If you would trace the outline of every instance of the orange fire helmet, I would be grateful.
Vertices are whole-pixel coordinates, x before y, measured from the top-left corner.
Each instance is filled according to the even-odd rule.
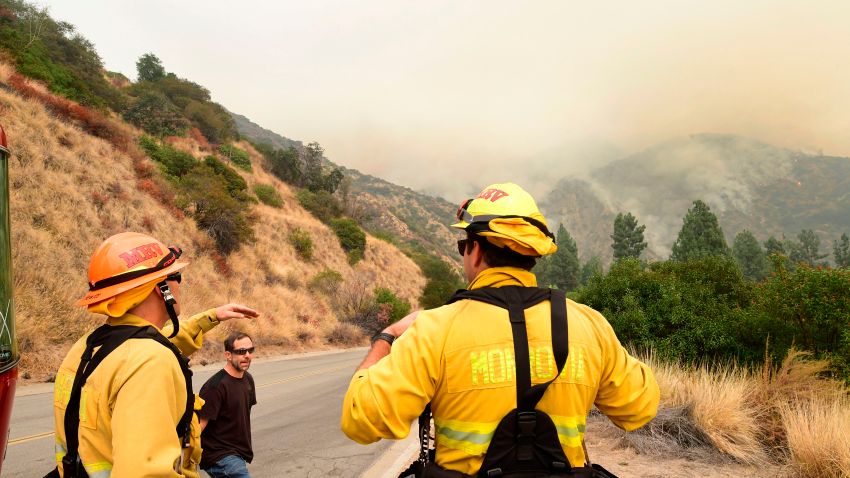
[[[183,251],[176,247],[170,247],[148,235],[132,232],[125,232],[109,237],[97,248],[92,256],[88,270],[89,292],[77,302],[77,306],[85,306],[102,301],[139,286],[165,277],[176,272],[190,263],[177,260]]]

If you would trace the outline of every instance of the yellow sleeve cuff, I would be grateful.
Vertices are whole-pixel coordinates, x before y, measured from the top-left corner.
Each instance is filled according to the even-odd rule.
[[[196,320],[199,327],[205,333],[216,327],[220,322],[216,316],[215,309],[210,309],[191,317],[189,320]]]

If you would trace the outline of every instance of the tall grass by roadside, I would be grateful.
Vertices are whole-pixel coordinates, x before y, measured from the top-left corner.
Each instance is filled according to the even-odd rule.
[[[778,408],[788,443],[789,462],[794,474],[801,477],[845,478],[850,476],[850,410],[847,403],[834,400],[814,400],[795,404],[783,404]]]
[[[843,382],[828,377],[829,362],[813,359],[806,353],[792,349],[778,367],[768,360],[758,369],[754,370],[733,364],[684,366],[678,363],[661,361],[650,354],[647,360],[654,372],[661,390],[661,404],[658,417],[638,432],[622,436],[625,443],[646,453],[671,454],[692,458],[712,459],[720,463],[726,460],[757,466],[780,465],[790,470],[791,476],[803,478],[833,478],[850,476],[850,391]]]

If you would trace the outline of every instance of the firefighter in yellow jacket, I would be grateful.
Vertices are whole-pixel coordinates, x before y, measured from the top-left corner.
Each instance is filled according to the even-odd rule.
[[[192,446],[184,449],[184,437],[178,437],[176,427],[187,407],[186,381],[175,353],[153,340],[138,338],[126,340],[105,357],[85,381],[79,401],[78,457],[87,475],[92,478],[167,477],[197,477],[197,464],[200,454],[197,429],[193,431]],[[256,310],[237,304],[227,304],[194,316],[182,323],[178,323],[181,271],[189,262],[178,261],[181,251],[144,234],[128,232],[110,237],[100,245],[91,258],[88,274],[90,292],[77,304],[87,307],[90,312],[107,315],[108,326],[155,326],[186,356],[201,347],[203,334],[222,321],[235,318],[258,317]],[[67,443],[64,420],[73,384],[85,349],[87,334],[73,345],[58,371],[54,388],[54,410],[56,433],[56,459],[59,476],[70,476],[62,469]]]
[[[374,336],[371,349],[350,382],[343,404],[341,428],[353,440],[365,444],[384,438],[398,439],[407,436],[412,422],[430,401],[436,429],[436,464],[447,470],[473,475],[478,472],[498,423],[516,405],[514,351],[508,310],[473,300],[460,300],[449,305],[413,313]],[[644,425],[656,415],[660,391],[650,368],[628,354],[603,316],[589,307],[567,300],[569,356],[557,379],[549,387],[537,407],[551,417],[557,429],[558,439],[572,467],[585,465],[583,446],[587,413],[594,404],[617,425],[629,432]],[[557,247],[532,197],[515,183],[493,184],[458,209],[458,223],[452,226],[466,231],[466,238],[457,242],[469,290],[486,287],[537,286],[535,275],[530,271],[538,257],[554,253]],[[552,350],[549,300],[525,310],[532,384],[546,382],[558,374]]]

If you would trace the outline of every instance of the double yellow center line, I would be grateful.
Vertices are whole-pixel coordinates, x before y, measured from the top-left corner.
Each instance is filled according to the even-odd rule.
[[[294,376],[257,385],[257,389],[290,382],[295,381],[309,377],[334,372],[345,369],[352,369],[351,363],[339,366],[323,369]],[[55,432],[51,431],[9,440],[8,442],[8,446],[13,446],[53,436]]]

